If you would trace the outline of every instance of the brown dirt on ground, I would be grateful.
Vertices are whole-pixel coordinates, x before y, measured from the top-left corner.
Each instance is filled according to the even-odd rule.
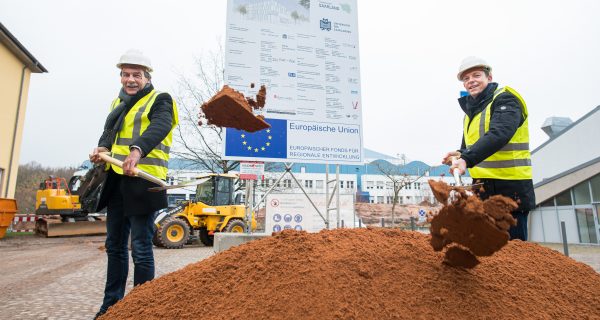
[[[243,94],[226,85],[224,85],[220,91],[207,102],[202,104],[201,109],[209,125],[213,125],[221,127],[228,127],[249,132],[254,132],[271,127],[262,117],[253,115],[251,104],[256,108],[263,108],[266,98],[266,88],[262,85],[257,96],[258,103],[250,98],[246,98]]]
[[[483,319],[529,319],[600,318],[600,275],[587,265],[575,261],[553,250],[529,242],[511,241],[493,256],[482,258],[482,263],[472,269],[451,267],[442,263],[444,255],[431,249],[428,235],[395,229],[364,228],[360,229],[340,229],[315,233],[287,230],[273,236],[241,245],[134,288],[124,299],[111,308],[101,319],[199,319],[207,317],[214,319]]]
[[[444,262],[451,265],[472,268],[479,263],[477,256],[490,256],[499,250],[508,243],[510,226],[515,225],[516,221],[510,213],[519,206],[512,199],[497,195],[483,201],[476,196],[460,187],[452,187],[442,181],[429,180],[430,186],[437,200],[444,204],[440,212],[431,219],[431,244],[435,251],[441,251],[447,248]],[[460,245],[448,247],[454,243]]]

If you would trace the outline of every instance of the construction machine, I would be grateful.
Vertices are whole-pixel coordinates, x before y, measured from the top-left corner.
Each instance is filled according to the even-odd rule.
[[[51,176],[43,181],[36,193],[35,214],[39,216],[36,220],[35,233],[48,237],[78,235],[105,234],[106,230],[105,217],[101,214],[95,213],[96,206],[102,183],[96,176],[97,170],[91,169],[84,174],[76,174],[67,182],[65,178]]]
[[[207,174],[196,178],[193,184],[197,185],[194,200],[179,201],[175,207],[163,210],[157,214],[155,220],[156,230],[153,240],[155,246],[174,249],[183,247],[187,243],[194,240],[194,233],[198,233],[199,240],[206,246],[212,246],[215,232],[245,232],[247,228],[246,219],[246,207],[240,203],[240,194],[234,197],[235,181],[239,176],[233,174]],[[253,214],[251,214],[250,227],[253,231],[256,227],[256,221]],[[190,183],[185,183],[181,185],[189,187]]]

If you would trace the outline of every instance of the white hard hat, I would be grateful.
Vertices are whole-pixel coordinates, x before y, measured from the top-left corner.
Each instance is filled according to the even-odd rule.
[[[144,55],[140,50],[134,49],[130,49],[120,57],[119,62],[115,65],[120,69],[122,65],[127,65],[125,64],[134,65],[138,65],[146,68],[147,72],[153,72],[150,59]]]
[[[462,74],[466,71],[473,68],[477,67],[481,67],[485,69],[490,73],[492,69],[490,65],[484,60],[478,57],[473,56],[469,56],[469,57],[464,58],[459,68],[459,73],[458,71],[457,77],[459,81],[462,81]]]

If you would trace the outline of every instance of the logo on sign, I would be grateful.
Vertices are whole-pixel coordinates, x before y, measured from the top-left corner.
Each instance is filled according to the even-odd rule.
[[[301,225],[297,225],[293,228],[298,231],[302,231],[302,226]]]
[[[274,207],[278,207],[279,205],[279,200],[275,199],[272,199],[271,202],[271,206]]]
[[[289,223],[290,222],[292,221],[292,215],[290,214],[285,214],[284,217],[284,221]]]
[[[281,216],[280,214],[277,214],[273,215],[273,219],[276,223],[277,222],[281,221]]]
[[[294,217],[294,221],[297,223],[300,223],[302,220],[302,215],[298,214],[297,213]]]
[[[274,225],[273,228],[273,232],[280,232],[282,230],[280,225]]]
[[[320,20],[320,29],[322,30],[331,31],[331,22],[327,19],[324,18]]]
[[[292,72],[288,72],[288,77],[296,77],[296,73]]]

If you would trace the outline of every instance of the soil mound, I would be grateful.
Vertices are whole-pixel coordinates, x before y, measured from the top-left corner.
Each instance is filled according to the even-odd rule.
[[[364,228],[360,229],[341,229],[311,233],[287,230],[270,237],[241,245],[135,288],[120,302],[111,308],[101,319],[246,319],[525,319],[600,318],[600,275],[588,266],[566,257],[555,251],[527,242],[511,241],[493,256],[481,258],[483,262],[473,269],[451,267],[442,263],[443,255],[432,250],[428,235],[395,229]]]
[[[223,127],[227,127],[253,132],[271,127],[261,116],[255,116],[252,111],[252,108],[260,108],[264,107],[266,99],[266,87],[262,85],[256,97],[256,101],[251,98],[247,98],[241,93],[224,84],[222,89],[206,103],[202,104],[201,109],[207,120],[208,124]]]

